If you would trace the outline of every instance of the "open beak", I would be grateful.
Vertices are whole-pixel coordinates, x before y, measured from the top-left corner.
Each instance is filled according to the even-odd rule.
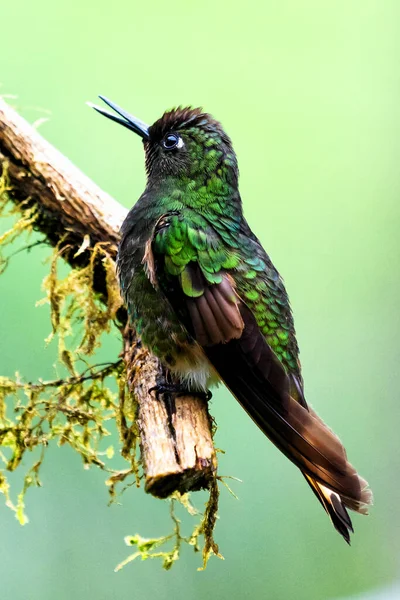
[[[89,102],[88,105],[95,109],[99,113],[112,120],[120,124],[141,136],[143,140],[149,140],[149,126],[140,120],[130,114],[104,96],[99,95],[99,98],[102,100],[120,116],[117,116]]]

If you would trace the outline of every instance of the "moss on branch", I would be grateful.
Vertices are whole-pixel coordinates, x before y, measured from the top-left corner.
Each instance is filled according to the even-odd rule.
[[[26,494],[29,488],[40,486],[40,471],[48,450],[53,445],[67,445],[80,456],[86,468],[96,467],[105,472],[111,502],[124,490],[133,484],[139,487],[143,478],[143,470],[139,453],[138,406],[135,398],[128,388],[126,364],[121,358],[111,363],[93,365],[88,362],[101,343],[103,335],[113,333],[121,338],[124,326],[119,318],[122,307],[115,271],[114,248],[104,242],[91,243],[90,236],[84,236],[78,250],[74,249],[73,260],[84,254],[85,260],[80,267],[70,268],[64,278],[59,275],[60,262],[68,253],[71,258],[72,247],[62,237],[49,253],[49,272],[43,283],[45,297],[37,304],[48,304],[50,309],[51,331],[46,341],[58,345],[58,371],[61,375],[50,381],[27,382],[17,372],[14,378],[0,377],[0,460],[4,466],[0,470],[0,492],[4,495],[6,503],[15,513],[20,523],[25,524],[28,520],[25,507]],[[191,504],[188,495],[176,492],[169,500],[173,530],[171,534],[153,539],[146,539],[138,535],[126,537],[126,543],[137,550],[118,566],[117,570],[135,558],[160,558],[165,569],[170,569],[179,557],[184,544],[200,550],[200,538],[203,539],[203,569],[212,554],[222,558],[213,537],[217,514],[219,494],[216,473],[214,473],[204,514],[197,512]],[[15,217],[14,225],[0,237],[0,273],[9,265],[11,244],[33,235],[41,214],[40,206],[30,198],[22,199],[17,205],[9,201],[12,189],[4,163],[0,180],[0,215]],[[191,514],[199,519],[190,535],[184,537],[175,509],[178,502]],[[119,453],[127,463],[125,469],[116,469],[113,465],[114,447],[106,441],[116,426],[119,436]],[[24,470],[22,489],[14,497],[6,473]],[[99,291],[97,276],[99,264],[104,275],[104,284]],[[36,241],[26,244],[25,249],[44,241]],[[170,550],[164,548],[172,543]]]

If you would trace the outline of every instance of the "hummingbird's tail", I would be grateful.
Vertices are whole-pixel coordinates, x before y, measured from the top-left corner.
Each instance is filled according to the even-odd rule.
[[[330,517],[335,527],[348,543],[352,524],[346,509],[350,509],[363,514],[367,514],[368,505],[372,503],[372,494],[366,481],[360,477],[354,467],[348,462],[345,450],[340,440],[296,392],[287,373],[259,330],[253,315],[246,307],[242,305],[241,313],[245,326],[241,337],[222,344],[217,344],[205,349],[207,355],[223,380],[249,415],[268,437],[302,472],[313,491]]]
[[[361,514],[368,515],[368,506],[373,503],[372,493],[368,486],[367,482],[356,473],[360,483],[361,495],[360,499],[346,496],[342,496],[332,490],[328,487],[317,481],[304,472],[303,473],[304,477],[326,512],[330,518],[333,525],[338,532],[342,535],[346,542],[350,545],[350,533],[354,532],[351,519],[346,509],[350,509]],[[328,429],[326,425],[311,407],[307,407],[312,414],[324,427]],[[341,443],[338,437],[330,430],[329,431],[335,436],[339,443]],[[344,455],[347,459],[344,447],[343,449]]]
[[[346,542],[350,545],[350,532],[354,532],[352,522],[340,495],[334,492],[327,487],[313,479],[310,476],[303,472],[304,477],[309,484],[311,488],[330,518],[335,529],[342,535]]]

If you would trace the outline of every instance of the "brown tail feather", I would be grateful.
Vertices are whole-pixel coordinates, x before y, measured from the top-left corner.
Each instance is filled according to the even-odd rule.
[[[354,532],[351,520],[345,507],[343,504],[340,496],[326,487],[312,479],[307,474],[303,473],[304,476],[311,488],[330,518],[336,530],[342,535],[346,542],[350,545],[350,532]]]
[[[360,483],[361,494],[359,499],[355,499],[344,494],[341,497],[342,503],[348,508],[361,514],[368,515],[368,508],[373,502],[373,496],[371,491],[368,486],[368,482],[356,473]],[[330,431],[330,432],[337,440],[339,444],[341,444],[340,440],[332,430],[328,427],[311,407],[307,407],[312,416],[319,421],[323,427]],[[347,456],[344,447],[342,446],[345,458],[347,462]]]
[[[372,497],[366,483],[347,460],[346,453],[339,439],[322,421],[314,412],[298,402],[291,396],[289,379],[282,365],[263,337],[252,314],[246,307],[242,305],[241,312],[245,326],[242,336],[225,344],[219,344],[205,349],[210,360],[228,387],[243,407],[260,428],[279,449],[295,464],[299,467],[339,532],[348,541],[351,522],[345,507],[365,514]]]

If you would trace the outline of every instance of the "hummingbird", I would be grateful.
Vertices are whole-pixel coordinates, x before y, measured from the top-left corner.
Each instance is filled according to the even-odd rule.
[[[145,190],[128,214],[122,226],[117,261],[117,269],[123,297],[130,317],[143,343],[161,362],[173,378],[172,391],[207,394],[210,386],[222,381],[257,425],[285,456],[298,467],[339,533],[349,543],[353,527],[347,508],[366,515],[373,496],[367,483],[347,460],[346,452],[340,440],[325,424],[306,401],[292,313],[283,280],[244,217],[238,185],[238,165],[231,141],[219,122],[199,108],[179,107],[168,111],[150,127],[102,95],[98,96],[115,112],[92,105],[99,113],[136,133],[143,140],[147,178]]]

